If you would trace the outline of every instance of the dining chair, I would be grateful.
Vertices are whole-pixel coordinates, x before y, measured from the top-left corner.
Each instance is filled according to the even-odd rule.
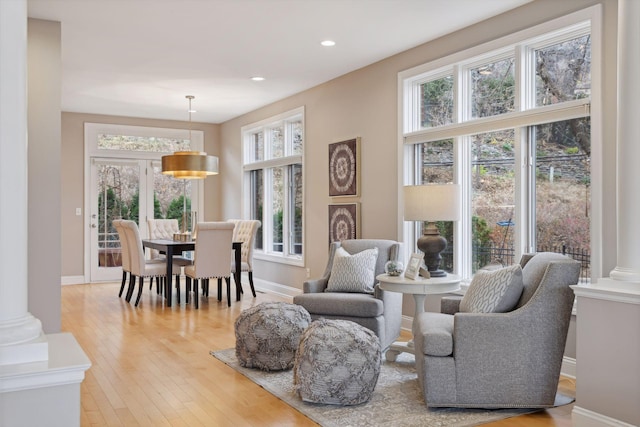
[[[257,220],[252,220],[230,219],[228,221],[234,224],[233,242],[242,242],[241,257],[241,271],[248,273],[249,282],[253,296],[256,297],[256,294],[253,281],[253,253],[254,251],[257,232],[261,225],[261,222]],[[231,271],[235,272],[236,268],[235,264],[235,260],[232,260],[231,267]],[[241,283],[236,284],[239,292],[243,292]]]
[[[146,260],[138,226],[134,221],[124,220],[120,223],[125,232],[130,258],[131,276],[126,298],[129,303],[135,287],[136,277],[139,277],[140,283],[135,305],[138,306],[141,296],[145,277],[160,279],[166,276],[166,264],[163,262],[158,262],[150,260]],[[179,274],[176,274],[176,287],[179,301],[180,287]],[[181,266],[174,263],[172,268],[176,271],[180,271]]]
[[[122,220],[120,219],[111,221],[118,234],[119,239],[121,248],[121,255],[122,277],[122,281],[118,296],[121,297],[124,289],[127,277],[127,274],[129,274],[129,280],[131,280],[130,258],[126,235],[124,230],[121,224]]]
[[[218,301],[221,301],[221,280],[225,279],[227,286],[227,298],[228,306],[231,306],[230,291],[230,281],[231,271],[229,267],[232,261],[232,241],[234,224],[229,222],[201,222],[196,225],[197,235],[193,265],[186,266],[184,270],[186,278],[186,302],[189,303],[189,293],[191,289],[191,280],[195,281],[193,287],[195,309],[199,308],[198,284],[202,280],[203,293],[208,296],[209,279],[214,278],[218,279]]]
[[[177,219],[147,219],[149,239],[158,239],[173,240],[175,234],[180,232],[179,223]],[[187,258],[174,256],[173,261],[182,265],[189,265],[193,261]],[[150,259],[161,259],[162,255],[157,249],[150,249]]]

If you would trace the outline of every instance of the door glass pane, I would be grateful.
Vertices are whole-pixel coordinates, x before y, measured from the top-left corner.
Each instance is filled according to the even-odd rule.
[[[420,123],[422,128],[429,128],[443,125],[453,123],[453,76],[448,76],[420,84]]]
[[[515,97],[514,59],[512,58],[502,60],[488,63],[470,70],[469,75],[471,82],[471,113],[473,118],[489,117],[514,111]]]
[[[290,199],[292,206],[289,212],[293,212],[293,217],[291,220],[290,231],[292,229],[290,246],[289,250],[290,254],[301,255],[302,253],[302,214],[303,210],[302,189],[302,164],[296,164],[289,167],[292,178],[293,185],[290,186],[291,190]]]
[[[187,212],[191,212],[191,206],[192,192],[194,188],[192,180],[177,179],[161,173],[161,166],[155,164],[153,168],[154,176],[154,218],[163,219],[177,219],[182,228],[185,194],[186,196],[186,204]],[[187,215],[187,229],[192,231],[192,224],[190,223],[191,215]],[[203,220],[200,216],[199,221]]]
[[[98,149],[107,150],[141,151],[148,152],[160,152],[165,153],[177,151],[186,151],[190,150],[190,140],[177,139],[160,137],[146,137],[106,134],[98,134]]]
[[[97,223],[98,267],[114,267],[121,266],[121,256],[119,236],[112,223],[113,219],[122,219],[138,221],[139,191],[139,169],[137,165],[133,166],[116,164],[101,164],[97,166],[98,178],[98,219]]]
[[[248,162],[251,163],[251,162],[260,161],[264,160],[264,147],[263,132],[257,132],[250,135],[251,141],[249,148],[249,155]]]
[[[471,139],[472,164],[471,168],[472,208],[472,272],[475,273],[480,268],[495,260],[499,260],[505,265],[514,264],[514,245],[513,234],[515,199],[515,167],[514,144],[514,129],[502,131],[473,135]]]
[[[440,184],[452,183],[454,175],[453,160],[453,139],[430,142],[417,145],[418,158],[422,159],[422,180],[419,184],[425,184],[429,183]],[[435,223],[440,233],[447,241],[447,246],[440,254],[442,258],[440,265],[441,269],[448,272],[453,272],[453,252],[454,248],[453,239],[453,221],[439,221]],[[421,234],[424,232],[428,224],[425,220],[422,225],[421,230]]]
[[[568,254],[581,261],[583,266],[582,277],[589,277],[590,253],[590,215],[591,205],[590,182],[590,119],[582,118],[536,126],[534,131],[536,154],[535,158],[536,206],[536,247],[538,251],[550,251]]]
[[[536,106],[540,106],[589,97],[591,93],[591,39],[590,34],[540,49],[535,51],[536,69]]]
[[[272,229],[272,250],[275,252],[283,252],[283,230],[284,186],[284,169],[279,167],[270,169],[271,173],[271,179],[273,187],[271,194]]]

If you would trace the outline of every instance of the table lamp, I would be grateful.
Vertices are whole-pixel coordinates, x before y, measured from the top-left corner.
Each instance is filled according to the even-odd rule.
[[[456,184],[424,184],[426,185],[404,186],[404,221],[429,221],[423,235],[417,240],[417,248],[424,253],[424,262],[431,277],[446,277],[446,272],[440,269],[440,263],[442,258],[440,254],[447,246],[447,241],[439,232],[436,226],[435,221],[457,221],[460,217],[460,186]]]

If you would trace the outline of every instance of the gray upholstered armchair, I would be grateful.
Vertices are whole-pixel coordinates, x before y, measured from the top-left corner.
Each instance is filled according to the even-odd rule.
[[[402,308],[402,294],[384,291],[378,287],[376,276],[383,273],[386,262],[390,260],[398,260],[402,256],[401,243],[389,240],[363,239],[357,239],[331,243],[328,263],[322,278],[304,282],[303,287],[304,293],[293,298],[293,302],[302,306],[308,311],[314,320],[321,318],[350,320],[370,329],[379,337],[383,352],[400,335]],[[378,254],[372,281],[370,285],[373,289],[373,293],[344,292],[326,292],[332,270],[336,253],[341,246],[350,254],[354,255],[366,250],[374,248],[378,248]]]
[[[441,305],[444,313],[423,313],[418,317],[414,332],[417,374],[427,407],[474,407],[493,408],[516,407],[549,407],[554,405],[574,297],[569,286],[577,283],[580,271],[580,263],[560,254],[540,253],[535,255],[524,255],[521,261],[523,291],[514,309],[505,313],[456,313],[460,299],[444,298]]]

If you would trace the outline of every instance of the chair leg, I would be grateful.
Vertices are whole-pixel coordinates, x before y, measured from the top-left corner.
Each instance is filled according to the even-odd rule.
[[[144,277],[140,277],[140,280],[138,293],[135,304],[136,308],[138,306],[141,296],[144,284]]]
[[[191,284],[192,279],[190,277],[186,277],[185,292],[185,303],[188,304],[190,300]]]
[[[225,279],[227,286],[227,297],[228,305],[230,308],[231,304],[231,299],[230,290],[231,282],[230,277],[226,277]],[[238,299],[239,301],[239,296]]]
[[[194,294],[195,308],[198,309],[199,307],[199,299],[198,295],[199,279],[194,279]]]
[[[123,270],[122,281],[120,289],[118,296],[121,297],[123,292],[126,280],[126,275],[128,274],[124,271]]]
[[[176,275],[175,277],[176,283],[176,298],[177,304],[180,304],[180,275]]]
[[[128,288],[125,300],[129,303],[132,297],[136,282],[136,276],[132,274],[130,274],[130,279]]]
[[[149,290],[152,290],[153,284],[153,277],[151,277],[149,283]]]
[[[207,297],[209,297],[209,283],[210,279],[208,278],[206,279],[204,279],[204,295]]]
[[[248,276],[251,290],[254,298],[256,297],[256,294],[254,286],[253,279],[252,271],[248,271]]]
[[[222,297],[221,293],[222,291],[222,278],[218,278],[218,301],[221,301]]]

